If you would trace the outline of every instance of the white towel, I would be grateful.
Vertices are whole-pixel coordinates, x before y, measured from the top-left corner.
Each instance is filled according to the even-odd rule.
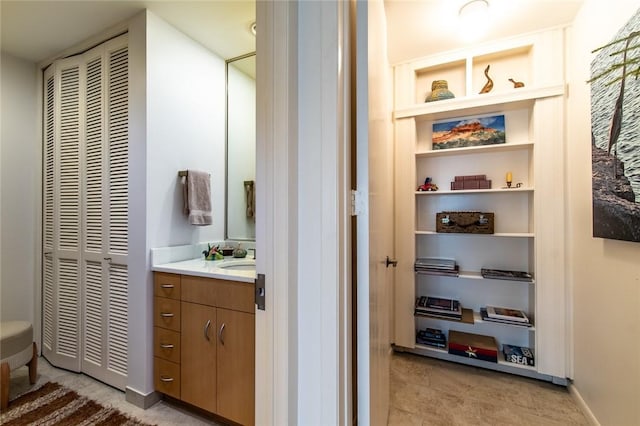
[[[210,184],[210,174],[205,172],[188,170],[186,178],[183,178],[184,212],[188,215],[189,223],[193,225],[212,225],[211,195]]]

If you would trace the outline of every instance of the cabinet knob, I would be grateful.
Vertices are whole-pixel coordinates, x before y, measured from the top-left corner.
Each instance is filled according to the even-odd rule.
[[[164,349],[173,349],[174,347],[174,345],[172,344],[160,344],[160,347]]]
[[[165,382],[173,382],[174,380],[174,378],[165,376],[161,376],[160,379],[160,381]]]
[[[163,284],[162,283],[161,288],[166,289],[173,289],[174,287],[174,285],[172,284]]]
[[[173,313],[169,313],[163,312],[159,314],[161,315],[160,316],[165,318],[169,318],[174,317],[174,314]]]

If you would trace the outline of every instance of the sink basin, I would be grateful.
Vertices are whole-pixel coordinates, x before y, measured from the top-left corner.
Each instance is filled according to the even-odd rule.
[[[219,268],[231,270],[240,270],[255,271],[256,266],[255,265],[255,259],[244,259],[242,260],[234,260],[226,261],[222,263],[217,266]]]

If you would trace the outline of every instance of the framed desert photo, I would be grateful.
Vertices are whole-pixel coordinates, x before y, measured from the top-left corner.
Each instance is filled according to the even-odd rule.
[[[437,150],[469,147],[485,145],[502,144],[506,143],[505,124],[505,119],[504,115],[491,115],[487,116],[466,117],[452,120],[433,122],[432,137],[432,149]]]
[[[594,50],[595,56],[591,64],[591,100],[593,237],[640,242],[640,79],[640,9],[611,39],[609,43]]]

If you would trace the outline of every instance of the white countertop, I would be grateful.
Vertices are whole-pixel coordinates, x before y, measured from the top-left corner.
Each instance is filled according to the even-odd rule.
[[[225,263],[229,264],[234,262],[243,261],[254,261],[253,257],[241,259],[228,257],[223,260],[213,261],[207,261],[201,258],[180,261],[160,264],[152,266],[152,271],[171,273],[228,280],[234,281],[254,283],[256,275],[255,270],[245,270],[220,268],[220,266]]]

